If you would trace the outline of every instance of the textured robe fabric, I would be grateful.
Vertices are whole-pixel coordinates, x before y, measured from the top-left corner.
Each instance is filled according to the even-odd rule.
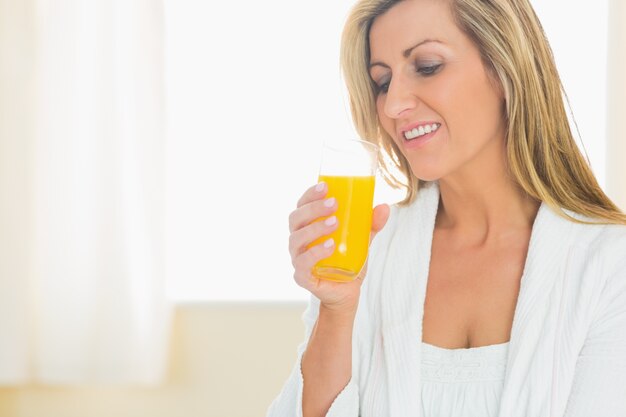
[[[559,216],[542,202],[534,222],[512,326],[506,372],[499,413],[500,417],[626,417],[626,226],[579,224]],[[327,417],[417,417],[421,415],[420,391],[422,324],[433,234],[439,199],[438,182],[428,182],[421,188],[415,201],[409,206],[393,206],[388,223],[372,242],[367,275],[363,284],[353,331],[352,379],[336,398],[328,412]],[[300,367],[301,358],[318,315],[319,301],[313,296],[304,314],[305,340],[299,347],[297,362],[282,391],[269,408],[268,417],[301,416],[303,380]],[[590,220],[568,211],[574,218]]]

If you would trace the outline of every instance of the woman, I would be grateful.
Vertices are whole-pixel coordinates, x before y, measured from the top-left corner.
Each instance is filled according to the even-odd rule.
[[[313,278],[311,266],[334,251],[332,240],[307,250],[307,244],[335,229],[336,222],[313,222],[334,212],[337,202],[325,198],[326,186],[320,183],[305,192],[290,218],[290,249],[297,283],[313,294],[304,318],[307,340],[299,349],[298,363],[280,395],[270,407],[269,416],[533,416],[626,416],[626,218],[601,190],[574,142],[563,105],[562,89],[551,52],[535,13],[527,0],[360,0],[350,14],[342,39],[342,64],[350,96],[353,119],[361,136],[378,142],[406,177],[407,199],[390,209],[386,204],[375,208],[368,266],[359,279],[345,285]],[[400,184],[387,168],[389,181]]]

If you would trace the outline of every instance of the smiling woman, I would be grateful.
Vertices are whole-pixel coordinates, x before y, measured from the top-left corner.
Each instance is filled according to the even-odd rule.
[[[323,185],[305,191],[291,216],[304,225],[291,230],[290,245],[295,282],[312,294],[305,316],[306,340],[300,347],[297,363],[282,392],[269,409],[269,416],[427,416],[586,416],[600,403],[606,416],[626,414],[626,359],[626,215],[606,196],[576,144],[565,111],[563,87],[543,29],[528,0],[360,0],[352,10],[343,33],[341,58],[355,127],[362,137],[381,146],[388,154],[387,174],[392,184],[394,168],[406,178],[407,199],[390,208],[383,204],[373,209],[371,254],[359,280],[342,284],[318,280],[310,271],[310,264],[331,255],[333,250],[303,246],[329,234],[326,229],[307,226],[330,212],[320,204],[325,196]]]
[[[459,158],[480,165],[485,161],[474,157],[487,146],[493,153],[506,153],[509,173],[528,195],[538,200],[545,200],[555,207],[562,207],[612,222],[623,222],[623,216],[613,214],[616,207],[605,197],[590,168],[576,146],[564,107],[561,84],[549,45],[545,42],[542,28],[533,10],[516,3],[496,2],[488,9],[480,2],[470,1],[454,2],[451,16],[446,8],[431,2],[422,5],[418,16],[405,12],[411,2],[387,2],[378,5],[379,18],[366,28],[357,26],[343,35],[356,47],[343,55],[347,83],[354,96],[366,92],[351,108],[357,129],[363,137],[374,138],[399,162],[396,166],[408,179],[406,202],[410,202],[418,187],[412,186],[420,179],[439,178],[450,165],[460,164]],[[417,141],[404,137],[404,132],[422,124],[432,124],[445,116],[447,120],[442,129]],[[424,106],[434,115],[420,109],[422,119],[401,127],[408,109]],[[389,45],[412,45],[386,63],[381,57],[393,53]],[[462,126],[463,143],[446,140],[446,135]],[[435,135],[440,140],[418,153],[406,154],[403,150],[424,146]],[[352,59],[351,53],[359,54],[368,60],[369,81],[364,73],[362,61]],[[506,175],[497,165],[494,172],[481,172],[484,177]],[[378,34],[389,20],[399,29]],[[363,29],[369,30],[369,45],[363,42]],[[506,17],[513,14],[519,15],[519,20]],[[467,174],[462,170],[456,173],[462,177]],[[483,138],[476,141],[471,135]],[[560,158],[562,152],[569,157]],[[366,88],[373,81],[373,88]]]

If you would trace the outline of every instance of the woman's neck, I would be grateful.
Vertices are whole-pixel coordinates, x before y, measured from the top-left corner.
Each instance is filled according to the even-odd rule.
[[[447,230],[474,242],[484,242],[510,232],[531,229],[541,202],[530,197],[512,178],[506,167],[507,163],[504,146],[493,146],[473,161],[454,173],[439,179],[440,201],[436,224],[437,228]]]

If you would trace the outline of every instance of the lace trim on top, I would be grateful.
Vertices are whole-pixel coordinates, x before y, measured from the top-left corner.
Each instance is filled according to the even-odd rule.
[[[446,349],[422,342],[422,349],[421,372],[423,381],[440,382],[464,382],[487,381],[500,381],[504,379],[506,368],[506,364],[509,342],[474,348]]]

